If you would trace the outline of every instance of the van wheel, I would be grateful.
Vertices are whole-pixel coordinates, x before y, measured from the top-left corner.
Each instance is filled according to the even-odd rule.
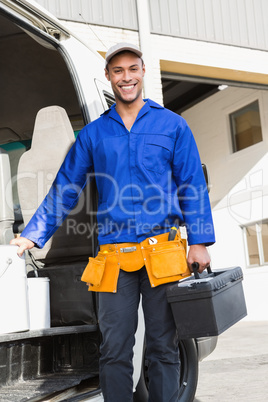
[[[180,382],[179,395],[179,402],[193,402],[196,390],[198,378],[198,361],[197,348],[194,339],[186,339],[180,341],[179,345],[181,364],[181,370],[179,382]],[[134,394],[134,402],[148,402],[148,362],[144,359],[144,360],[140,379],[136,388],[136,392]]]

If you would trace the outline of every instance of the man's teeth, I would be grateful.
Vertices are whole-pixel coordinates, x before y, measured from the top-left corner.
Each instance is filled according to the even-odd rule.
[[[120,87],[124,90],[128,90],[126,91],[131,90],[134,88],[134,85],[129,85],[131,86],[124,86]]]

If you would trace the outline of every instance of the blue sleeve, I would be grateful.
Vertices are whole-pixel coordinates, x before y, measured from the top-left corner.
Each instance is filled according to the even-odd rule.
[[[21,235],[27,238],[35,243],[41,249],[62,223],[70,211],[74,208],[78,201],[80,195],[88,181],[93,170],[92,149],[91,143],[87,134],[87,130],[85,127],[80,133],[67,155],[57,174],[55,179],[47,195],[36,211],[32,218],[26,226]]]
[[[212,245],[215,241],[215,236],[209,197],[205,180],[197,146],[192,133],[186,121],[183,118],[177,132],[177,136],[173,160],[173,173],[178,190],[178,195],[180,207],[183,215],[184,221],[187,231],[189,245],[198,244]]]

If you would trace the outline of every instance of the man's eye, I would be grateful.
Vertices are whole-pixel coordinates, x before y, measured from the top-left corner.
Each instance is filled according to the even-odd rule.
[[[116,74],[121,72],[121,70],[114,70],[114,71]]]

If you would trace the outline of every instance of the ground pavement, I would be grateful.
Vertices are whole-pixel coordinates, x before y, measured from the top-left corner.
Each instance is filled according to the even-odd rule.
[[[199,380],[196,395],[194,402],[254,402],[258,401],[263,402],[268,402],[268,321],[257,321],[253,322],[241,321],[229,329],[219,336],[218,344],[214,352],[199,365]]]

